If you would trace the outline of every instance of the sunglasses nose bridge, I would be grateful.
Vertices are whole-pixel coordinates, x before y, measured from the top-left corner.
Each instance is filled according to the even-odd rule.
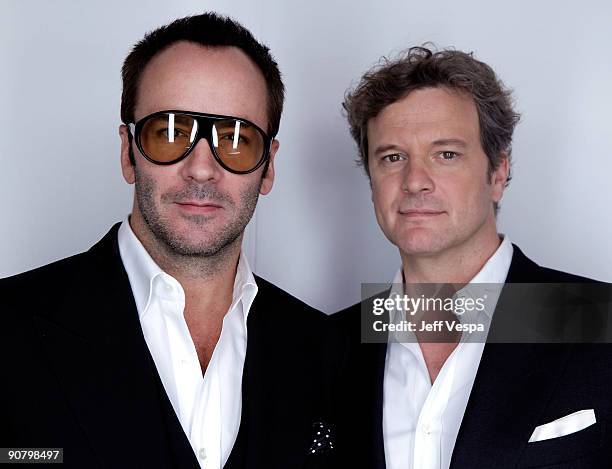
[[[216,133],[215,120],[204,116],[196,116],[195,121],[197,126],[197,130],[193,136],[192,145],[190,153],[194,152],[196,148],[202,139],[206,141],[212,157],[216,160],[217,159],[215,147],[218,147],[218,137]]]
[[[218,120],[204,116],[194,116],[197,127],[197,131],[193,137],[191,148],[187,156],[192,157],[191,153],[195,152],[201,140],[205,140],[210,153],[209,157],[219,166],[219,159],[216,148],[219,146],[219,139],[216,128],[215,123]]]

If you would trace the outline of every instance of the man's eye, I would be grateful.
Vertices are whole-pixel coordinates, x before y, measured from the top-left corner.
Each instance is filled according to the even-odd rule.
[[[458,156],[459,155],[455,152],[451,151],[442,151],[444,152],[440,152],[440,155],[443,160],[449,161],[457,158]]]
[[[403,159],[402,155],[396,154],[390,154],[392,155],[387,155],[382,158],[384,161],[393,163],[399,161]]]
[[[229,141],[233,143],[233,142],[236,137],[234,133],[230,133],[232,134],[227,134],[223,135],[223,134],[219,136],[219,140],[224,140]],[[238,142],[242,144],[245,144],[249,142],[249,138],[239,133],[238,137]]]
[[[174,128],[173,132],[173,136],[175,140],[176,139],[187,135],[184,132],[179,129]],[[164,128],[159,130],[159,134],[168,139],[171,134],[168,128]]]

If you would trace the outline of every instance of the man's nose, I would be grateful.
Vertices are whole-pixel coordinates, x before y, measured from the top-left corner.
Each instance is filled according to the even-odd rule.
[[[223,169],[216,160],[209,144],[205,138],[201,138],[191,152],[184,161],[182,171],[184,179],[192,179],[196,181],[201,182],[212,180],[216,180],[221,176]]]
[[[416,158],[411,158],[409,162],[405,166],[403,171],[402,190],[403,191],[410,194],[416,194],[433,191],[435,187],[434,181],[431,175],[431,170],[424,161]]]

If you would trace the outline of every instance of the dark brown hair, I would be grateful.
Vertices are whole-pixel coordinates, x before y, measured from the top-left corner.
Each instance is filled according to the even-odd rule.
[[[362,164],[369,177],[367,126],[369,120],[377,116],[383,108],[401,99],[414,90],[432,87],[444,87],[464,93],[473,98],[478,112],[480,128],[481,145],[489,160],[489,172],[497,168],[504,152],[510,161],[512,134],[520,116],[513,110],[511,93],[496,76],[493,70],[486,64],[475,59],[472,54],[454,50],[443,50],[435,52],[426,47],[412,47],[393,60],[383,58],[382,62],[365,73],[354,90],[347,92],[343,105],[350,127],[351,134],[357,143],[359,150],[358,164]],[[509,175],[506,184],[511,180]]]
[[[268,133],[273,138],[278,133],[284,100],[284,87],[278,66],[266,46],[258,42],[248,30],[232,19],[212,12],[208,12],[203,14],[181,18],[146,34],[144,38],[135,45],[123,63],[122,72],[123,88],[121,102],[121,118],[124,124],[134,123],[134,112],[140,78],[146,66],[155,55],[176,42],[187,41],[210,47],[236,47],[242,50],[260,69],[266,81],[268,92],[267,101]]]

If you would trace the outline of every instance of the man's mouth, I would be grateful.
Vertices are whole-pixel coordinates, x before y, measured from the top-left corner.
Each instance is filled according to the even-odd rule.
[[[404,216],[410,218],[427,218],[434,217],[440,215],[444,213],[444,211],[437,210],[419,209],[410,209],[406,210],[400,210],[399,213]]]
[[[174,203],[178,205],[181,210],[191,213],[202,214],[209,214],[214,212],[223,208],[220,204],[213,202],[209,201],[195,200],[181,200]]]

